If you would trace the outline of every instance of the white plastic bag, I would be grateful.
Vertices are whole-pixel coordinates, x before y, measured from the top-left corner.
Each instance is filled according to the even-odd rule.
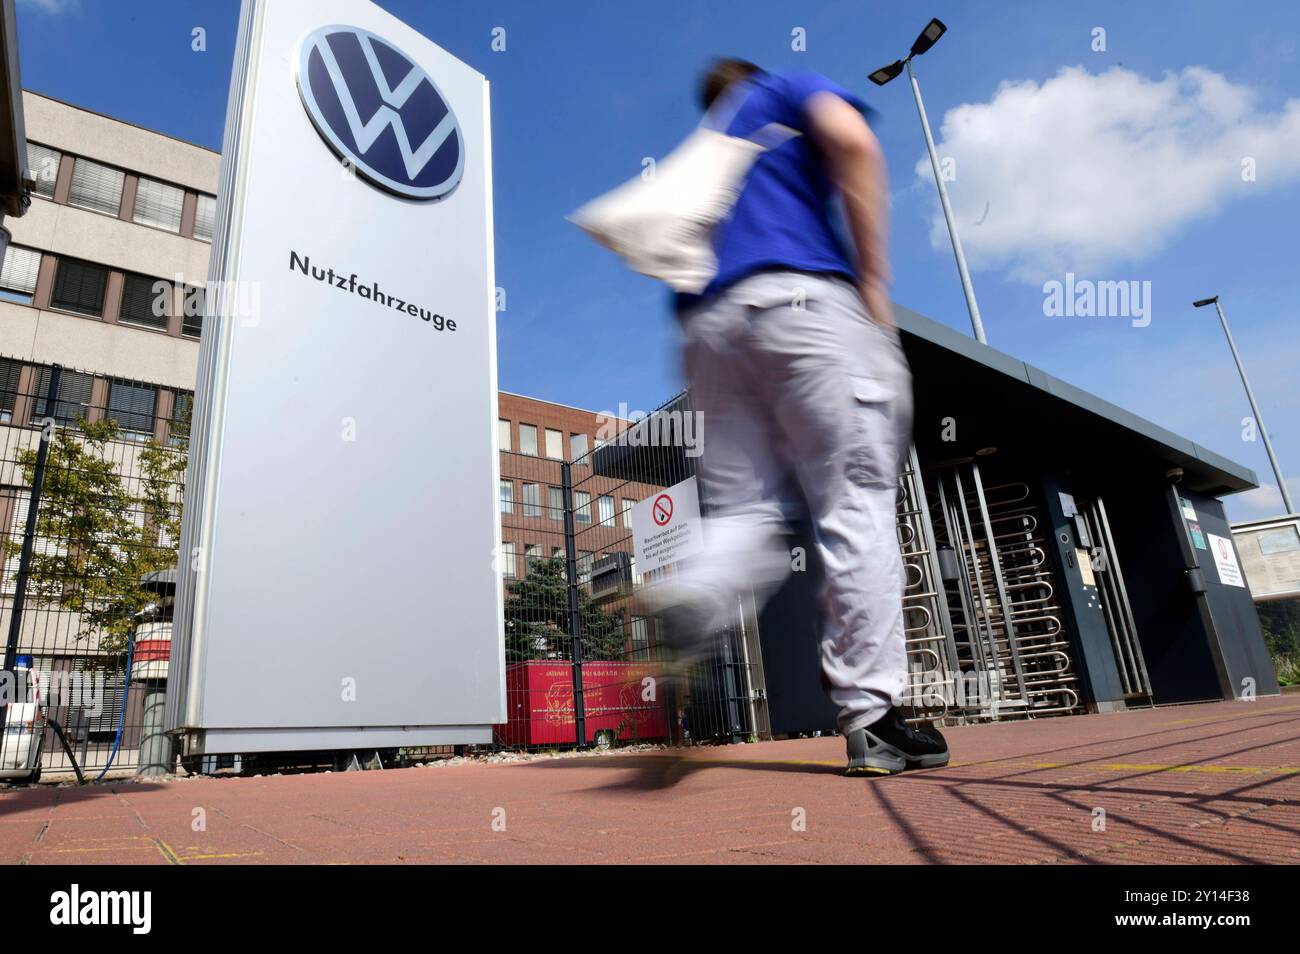
[[[728,135],[724,131],[739,104],[733,103],[720,110],[728,117],[723,123],[713,111],[670,155],[658,162],[651,177],[639,176],[588,203],[570,215],[568,219],[623,258],[633,270],[664,281],[678,292],[698,294],[710,283],[718,268],[711,241],[717,225],[730,215],[752,165],[762,153],[800,134],[795,129],[771,123],[746,139]]]

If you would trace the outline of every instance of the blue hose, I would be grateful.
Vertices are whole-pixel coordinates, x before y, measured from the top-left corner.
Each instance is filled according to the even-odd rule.
[[[122,697],[122,704],[119,716],[119,723],[116,734],[113,747],[106,765],[94,781],[99,783],[112,765],[118,751],[123,732],[125,713],[129,697],[130,676],[134,647],[134,640],[128,636],[128,653],[124,675],[124,687]]]

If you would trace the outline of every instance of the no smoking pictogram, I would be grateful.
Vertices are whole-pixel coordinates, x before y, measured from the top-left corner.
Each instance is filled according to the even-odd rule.
[[[673,502],[671,497],[667,494],[661,494],[656,499],[652,508],[652,515],[655,523],[659,526],[663,526],[671,519],[673,512]]]

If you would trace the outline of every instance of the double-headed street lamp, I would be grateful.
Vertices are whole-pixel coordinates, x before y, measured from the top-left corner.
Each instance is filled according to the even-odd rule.
[[[898,76],[906,68],[910,79],[928,150],[931,163],[959,272],[975,337],[982,343],[987,343],[973,287],[952,213],[933,138],[912,64],[912,59],[927,52],[947,30],[946,26],[936,17],[930,21],[913,44],[906,59],[896,61],[870,74],[869,79],[881,87]]]
[[[1247,395],[1258,431],[1262,437],[1265,449],[1275,475],[1287,514],[1296,513],[1286,482],[1275,454],[1266,427],[1250,385],[1218,296],[1211,297],[1193,302],[1193,306],[1198,308],[1207,306],[1211,304],[1215,306]]]

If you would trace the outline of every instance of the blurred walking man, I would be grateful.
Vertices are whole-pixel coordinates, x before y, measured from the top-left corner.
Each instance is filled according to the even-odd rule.
[[[707,435],[700,477],[710,516],[704,535],[706,550],[683,574],[665,614],[669,639],[687,660],[701,655],[705,636],[733,613],[737,594],[750,586],[767,593],[791,570],[791,554],[780,543],[785,524],[786,488],[796,481],[808,508],[826,578],[820,598],[820,649],[824,686],[840,710],[838,723],[848,745],[848,774],[892,774],[908,767],[945,765],[948,745],[936,730],[918,731],[905,724],[895,704],[907,684],[902,610],[903,570],[896,534],[897,479],[911,442],[911,381],[888,300],[887,176],[879,145],[863,116],[864,104],[838,85],[814,73],[768,74],[741,60],[720,60],[705,75],[699,92],[705,110],[721,97],[727,133],[744,138],[775,122],[798,133],[756,160],[731,215],[715,235],[717,275],[700,296],[679,296],[686,369],[695,408],[702,413]],[[852,247],[838,239],[828,209],[839,199]]]

